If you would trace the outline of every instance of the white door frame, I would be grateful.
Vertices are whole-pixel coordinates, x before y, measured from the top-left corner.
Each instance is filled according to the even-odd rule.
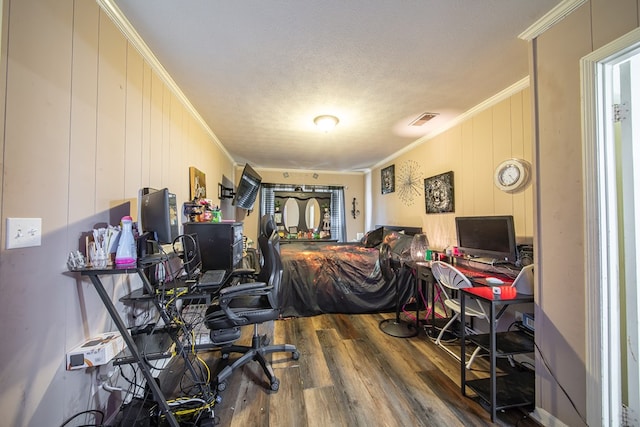
[[[620,359],[619,285],[618,256],[618,215],[617,210],[615,142],[613,131],[613,118],[611,76],[613,64],[620,62],[633,51],[640,48],[640,27],[581,59],[584,200],[586,297],[586,363],[587,421],[590,426],[610,426],[620,425],[622,419],[621,402]]]

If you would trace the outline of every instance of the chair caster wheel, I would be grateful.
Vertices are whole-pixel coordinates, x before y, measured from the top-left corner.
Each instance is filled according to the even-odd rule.
[[[213,418],[204,418],[200,420],[197,425],[199,427],[215,427],[216,423],[216,420]]]
[[[271,382],[270,389],[273,391],[278,391],[280,383],[278,379],[276,378]]]
[[[227,386],[227,382],[225,381],[223,381],[217,384],[217,390],[221,392],[225,390]]]
[[[292,351],[292,359],[295,360],[299,360],[300,356],[300,353],[298,351],[294,351],[293,353]]]

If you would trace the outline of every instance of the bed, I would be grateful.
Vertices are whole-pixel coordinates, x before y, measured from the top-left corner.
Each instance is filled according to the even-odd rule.
[[[394,279],[390,282],[384,279],[379,266],[379,246],[384,240],[390,245],[392,252],[398,254],[408,251],[413,235],[421,232],[421,228],[413,227],[387,226],[378,226],[373,230],[366,234],[362,241],[345,243],[305,242],[281,245],[281,256],[283,264],[283,279],[281,287],[283,303],[283,316],[288,317],[308,316],[325,313],[365,313],[391,311],[395,309],[396,303],[395,280],[398,280],[401,302],[407,301],[413,294],[412,272],[407,268],[402,268]]]

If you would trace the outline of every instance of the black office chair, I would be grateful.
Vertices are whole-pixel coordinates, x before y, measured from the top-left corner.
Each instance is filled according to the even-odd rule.
[[[276,377],[270,364],[266,359],[266,355],[277,352],[291,352],[294,360],[299,359],[299,353],[293,344],[269,345],[267,337],[258,335],[258,324],[268,321],[278,319],[281,311],[279,290],[282,276],[282,266],[278,249],[279,239],[277,232],[273,231],[269,237],[261,234],[258,240],[263,258],[263,265],[259,274],[267,280],[239,284],[221,289],[217,302],[208,307],[205,316],[205,324],[210,330],[210,336],[213,343],[220,346],[224,364],[228,363],[230,353],[244,353],[230,365],[225,365],[218,373],[216,379],[218,392],[226,389],[226,381],[235,370],[251,361],[258,361],[270,382],[270,389],[276,392],[279,388],[279,381]],[[251,347],[232,345],[241,336],[241,326],[254,324],[254,330]]]
[[[266,214],[261,218],[260,225],[260,235],[270,237],[275,231],[276,235],[278,233],[277,226],[276,222],[272,215]],[[275,249],[280,253],[280,238],[275,243]]]
[[[233,283],[233,281],[242,281],[246,282],[253,281],[268,282],[270,274],[268,270],[262,271],[263,259],[259,257],[257,252],[253,251],[251,255],[251,267],[241,268],[237,268],[231,271],[227,280],[228,283]],[[275,221],[272,215],[266,215],[262,216],[260,223],[260,236],[270,236],[277,228]],[[280,250],[280,243],[279,238],[274,248],[279,252]],[[260,247],[260,253],[264,252]]]

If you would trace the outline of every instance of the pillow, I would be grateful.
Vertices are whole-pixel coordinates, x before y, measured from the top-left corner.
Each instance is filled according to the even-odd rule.
[[[372,248],[377,246],[381,244],[383,239],[383,227],[367,232],[363,238],[362,242],[366,248]]]
[[[405,234],[405,229],[399,230],[388,228],[384,228],[384,232],[383,234],[385,239],[388,236],[394,236],[400,234]]]

